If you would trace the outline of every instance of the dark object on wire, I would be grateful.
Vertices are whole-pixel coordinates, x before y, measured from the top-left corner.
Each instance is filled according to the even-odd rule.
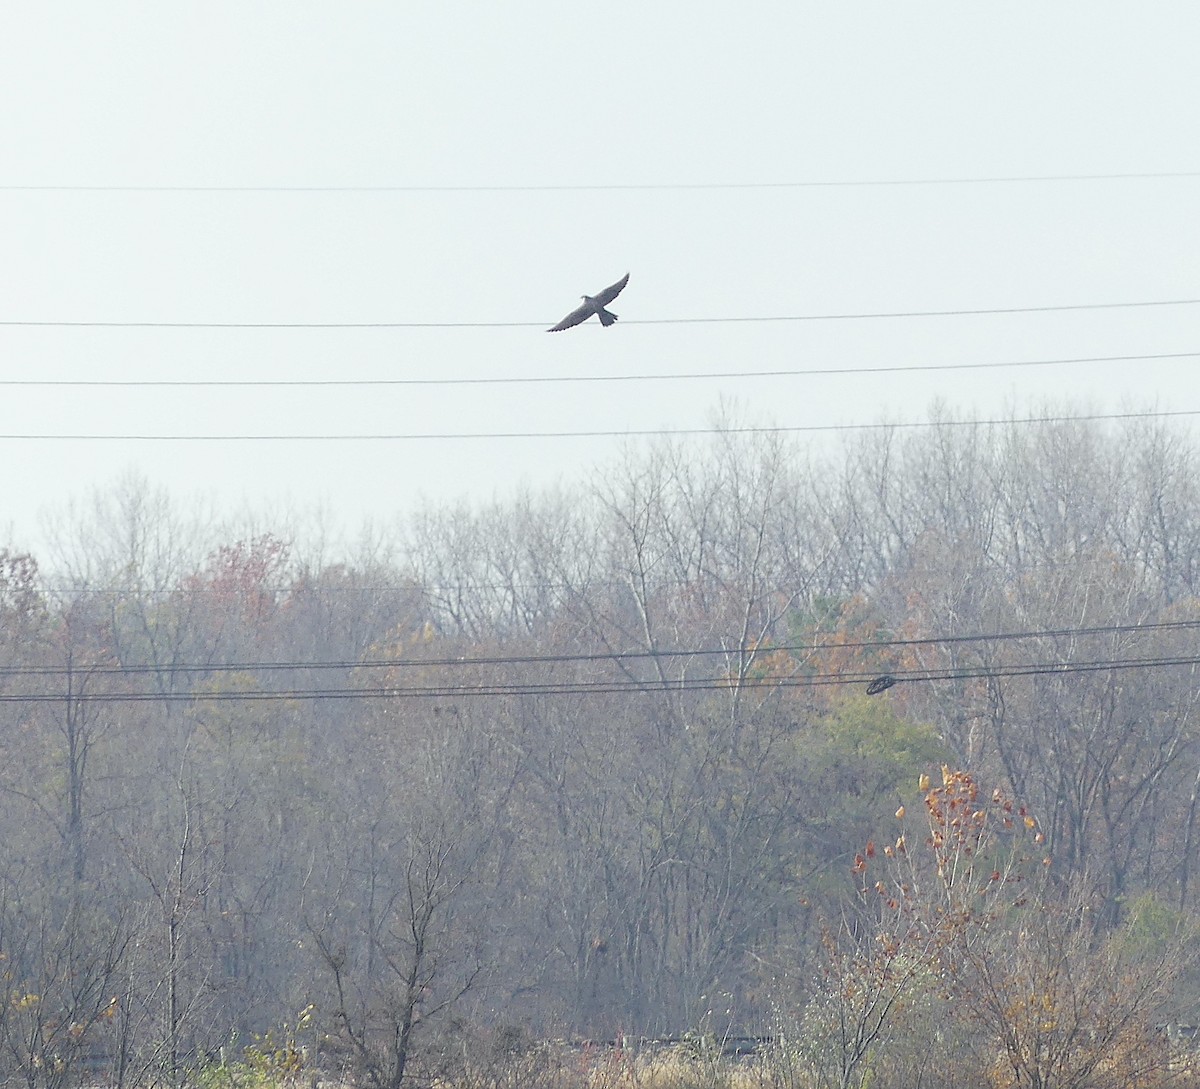
[[[876,695],[885,691],[898,683],[897,679],[890,675],[885,674],[872,680],[867,686],[866,691],[868,695]]]
[[[616,322],[617,316],[604,308],[617,297],[626,285],[629,279],[628,272],[622,279],[593,296],[582,295],[583,304],[569,314],[547,332],[562,331],[584,322],[594,314],[598,316],[602,325],[609,326]]]

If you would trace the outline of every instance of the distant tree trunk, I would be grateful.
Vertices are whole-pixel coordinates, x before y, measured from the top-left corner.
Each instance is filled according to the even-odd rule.
[[[86,683],[86,674],[78,679],[73,667],[73,652],[68,649],[63,730],[66,746],[67,810],[65,825],[65,838],[75,883],[82,882],[85,876],[86,862],[84,807],[87,763],[92,741],[88,726],[89,709],[83,697]]]

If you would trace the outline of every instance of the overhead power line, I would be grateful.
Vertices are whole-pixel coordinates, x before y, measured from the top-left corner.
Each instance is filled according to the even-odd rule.
[[[773,690],[871,684],[879,679],[878,671],[841,671],[803,676],[734,678],[728,677],[697,678],[665,683],[655,679],[608,679],[593,681],[532,681],[462,684],[319,688],[284,690],[258,689],[174,692],[73,692],[0,693],[0,703],[58,703],[68,698],[89,703],[127,703],[232,701],[237,702],[390,699],[466,698],[575,695],[668,694],[733,690]],[[1033,662],[999,666],[936,670],[894,670],[886,676],[897,683],[949,681],[1055,675],[1200,665],[1200,656],[1159,656],[1143,658],[1107,659],[1076,662]]]
[[[1116,413],[1053,416],[1049,415],[1004,418],[775,426],[751,426],[739,427],[713,426],[697,428],[506,432],[375,433],[307,434],[86,434],[0,433],[0,441],[242,442],[328,442],[526,440],[595,438],[681,437],[715,435],[788,434],[900,430],[946,427],[982,427],[1081,422],[1120,421],[1190,417],[1200,415],[1200,408]]]
[[[834,367],[712,372],[611,374],[437,378],[337,379],[198,379],[118,379],[0,379],[0,386],[13,387],[147,388],[258,387],[266,388],[459,386],[524,384],[604,383],[817,376],[1042,367],[1087,363],[1150,361],[1200,357],[1200,351],[1179,352],[947,364],[902,364],[875,366]]]
[[[1081,173],[1030,175],[1009,175],[891,179],[843,179],[758,182],[563,184],[523,185],[114,185],[17,184],[0,185],[0,191],[13,192],[176,193],[413,193],[602,192],[637,191],[703,191],[774,190],[829,188],[865,188],[999,184],[1061,183],[1091,181],[1158,180],[1200,178],[1200,171],[1142,172]]]
[[[819,314],[677,318],[621,319],[622,327],[635,325],[718,324],[870,320],[999,315],[1178,306],[1200,304],[1200,297],[1165,300],[1150,300],[1005,307],[873,312],[851,312]],[[12,320],[0,320],[0,327],[188,329],[385,329],[460,328],[546,328],[546,321],[494,322],[485,321],[429,322],[376,321],[366,322],[266,322],[95,320]]]
[[[708,658],[729,659],[754,652],[762,656],[783,651],[792,655],[836,651],[909,649],[919,647],[968,645],[1165,632],[1188,632],[1200,629],[1200,619],[1192,620],[1130,623],[1016,631],[918,637],[766,644],[757,647],[661,648],[650,650],[593,652],[569,654],[531,654],[464,656],[433,658],[309,660],[96,665],[89,667],[74,665],[70,671],[64,666],[0,666],[0,677],[31,677],[64,676],[69,672],[78,677],[196,673],[204,674],[322,670],[408,669],[459,669],[506,666],[583,664],[605,662],[666,661],[685,659]],[[893,671],[898,678],[906,675],[904,671]]]

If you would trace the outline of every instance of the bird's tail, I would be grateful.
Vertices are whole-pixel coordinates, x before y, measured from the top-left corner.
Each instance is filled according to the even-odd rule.
[[[610,326],[617,321],[617,315],[601,307],[597,312],[601,323],[606,327]]]

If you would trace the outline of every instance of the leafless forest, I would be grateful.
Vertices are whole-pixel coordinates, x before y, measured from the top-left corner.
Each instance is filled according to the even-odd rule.
[[[771,1036],[774,1078],[794,1086],[923,1085],[912,1071],[935,1062],[968,1085],[1149,1085],[1172,1074],[1163,1027],[1200,1019],[1190,950],[1200,854],[1197,630],[1200,625],[1200,452],[1186,432],[1144,421],[1125,428],[1049,423],[868,432],[819,457],[769,437],[720,436],[707,445],[644,447],[596,471],[590,486],[482,506],[432,506],[335,563],[298,545],[284,526],[223,527],[137,483],[115,488],[61,521],[49,556],[0,550],[0,1076],[33,1089],[88,1083],[219,1086],[212,1071],[327,1069],[387,1089],[528,1056],[533,1041],[688,1035],[700,1052],[734,1035]]]

